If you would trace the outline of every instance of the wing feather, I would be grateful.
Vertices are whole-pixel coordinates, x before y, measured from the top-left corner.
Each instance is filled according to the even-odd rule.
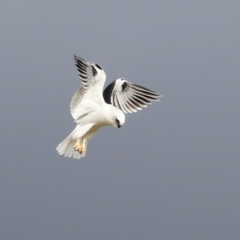
[[[144,107],[147,107],[148,104],[150,104],[155,101],[159,101],[162,96],[155,92],[147,88],[137,84],[132,83],[124,79],[117,79],[117,80],[109,85],[104,91],[103,95],[106,102],[110,103],[121,110],[125,113],[129,113],[136,112]]]
[[[80,78],[82,82],[84,91],[86,91],[90,85],[91,85],[94,80],[94,77],[92,69],[92,63],[88,62],[82,58],[75,56],[74,55],[75,64],[77,68],[79,75]]]
[[[76,121],[87,114],[92,111],[91,108],[97,102],[103,102],[103,98],[102,94],[103,88],[104,82],[105,84],[106,75],[104,71],[98,64],[89,62],[80,57],[74,56],[75,64],[77,68],[78,73],[82,83],[82,87],[75,93],[71,101],[70,106],[70,110],[73,117]],[[93,99],[96,101],[88,101],[88,99]]]

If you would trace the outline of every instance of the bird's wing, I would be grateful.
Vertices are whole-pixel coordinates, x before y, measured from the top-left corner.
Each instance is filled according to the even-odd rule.
[[[117,79],[107,86],[107,87],[104,91],[103,95],[106,102],[113,105],[124,112],[125,113],[130,113],[138,111],[136,110],[140,110],[144,107],[147,107],[147,104],[151,104],[151,102],[155,101],[159,101],[162,96],[155,92],[144,87],[130,82],[124,79]]]
[[[89,111],[96,102],[102,102],[103,100],[102,92],[106,77],[104,70],[97,64],[88,62],[82,58],[75,56],[74,55],[75,64],[77,68],[79,75],[80,78],[82,82],[82,86],[74,95],[71,101],[70,106],[70,110],[72,115],[75,120],[79,119],[82,116],[88,114]]]
[[[91,86],[97,82],[98,82],[103,86],[106,79],[106,76],[103,69],[96,63],[92,63],[88,62],[82,58],[75,56],[74,55],[75,64],[77,68],[83,87],[83,91],[86,92]]]
[[[80,105],[80,103],[84,95],[84,91],[82,86],[80,89],[78,89],[72,98],[70,105],[70,111],[72,115],[72,117],[76,120],[80,115],[84,113],[84,109],[82,109],[82,111],[79,109]]]

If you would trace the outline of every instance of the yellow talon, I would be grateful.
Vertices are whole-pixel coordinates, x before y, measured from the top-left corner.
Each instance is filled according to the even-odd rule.
[[[86,149],[85,141],[83,139],[83,143],[84,144],[80,145],[80,140],[78,139],[74,147],[74,150],[79,152],[80,154],[85,153]]]
[[[80,142],[79,139],[78,139],[74,147],[75,152],[76,151],[79,151],[81,148]]]

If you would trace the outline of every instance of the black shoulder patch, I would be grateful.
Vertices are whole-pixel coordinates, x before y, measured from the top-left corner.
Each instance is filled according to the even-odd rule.
[[[127,87],[127,83],[125,81],[122,85],[122,90],[123,92],[126,88]]]
[[[95,62],[95,66],[101,70],[103,69],[96,63]]]
[[[93,75],[95,77],[97,73],[97,72],[94,66],[91,66]]]
[[[103,97],[106,103],[108,104],[112,104],[111,101],[112,92],[115,86],[115,81],[114,81],[108,85],[105,89],[103,93]]]

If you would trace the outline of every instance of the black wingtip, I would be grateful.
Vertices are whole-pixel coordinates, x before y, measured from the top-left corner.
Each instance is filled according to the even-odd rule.
[[[74,54],[74,58],[75,62],[81,61],[82,62],[88,62],[86,60],[82,58],[75,55]]]

